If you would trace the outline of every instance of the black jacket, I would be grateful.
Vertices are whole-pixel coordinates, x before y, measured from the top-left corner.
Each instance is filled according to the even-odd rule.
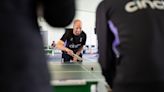
[[[1,0],[0,3],[0,58],[0,62],[1,60],[0,69],[0,92],[51,92],[50,81],[48,70],[46,59],[44,55],[43,44],[38,25],[37,20],[37,12],[36,10],[39,4],[42,4],[44,8],[44,13],[43,15],[45,19],[50,25],[59,27],[63,27],[69,24],[72,20],[74,16],[75,12],[75,5],[74,0],[37,0]]]
[[[114,78],[113,92],[163,92],[164,82],[164,43],[164,5],[164,1],[160,0],[104,0],[97,9],[96,22],[96,26],[98,37],[98,43],[100,56],[99,61],[102,67],[103,74],[104,74],[109,84],[112,84],[113,78]],[[117,62],[116,73],[115,70],[115,66]],[[112,80],[111,77],[109,77],[112,76]]]

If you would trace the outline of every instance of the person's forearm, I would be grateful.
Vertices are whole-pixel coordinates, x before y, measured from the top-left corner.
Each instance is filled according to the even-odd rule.
[[[57,47],[58,49],[66,52],[68,48],[64,46],[61,45],[57,45]]]
[[[64,46],[64,42],[60,40],[59,40],[57,44],[56,45],[57,49],[64,51],[66,51],[66,47]]]
[[[68,53],[71,57],[73,53],[73,51],[72,50],[64,46],[64,43],[61,39],[57,44],[57,46],[56,47],[61,50],[65,52],[67,52],[67,55]]]

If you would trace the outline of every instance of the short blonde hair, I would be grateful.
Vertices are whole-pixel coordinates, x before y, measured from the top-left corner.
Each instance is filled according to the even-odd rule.
[[[80,22],[81,25],[82,23],[80,19],[75,19],[73,23],[74,24],[78,22]]]

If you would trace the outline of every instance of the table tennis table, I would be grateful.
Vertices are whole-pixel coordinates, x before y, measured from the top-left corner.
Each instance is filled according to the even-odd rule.
[[[100,70],[101,70],[98,64],[94,63],[72,63],[68,64],[58,63],[50,62],[49,65],[51,76],[51,83],[53,87],[54,92],[90,92],[94,90],[96,91],[94,92],[98,92],[96,90],[97,87],[96,86],[100,81],[104,81],[104,79],[102,75]],[[93,88],[94,86],[94,89]]]

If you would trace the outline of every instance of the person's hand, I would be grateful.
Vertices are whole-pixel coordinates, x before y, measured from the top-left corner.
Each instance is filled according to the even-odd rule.
[[[73,57],[73,62],[77,62],[78,59],[75,57]]]
[[[74,53],[71,49],[66,48],[65,51],[66,51],[68,55],[72,56]]]

